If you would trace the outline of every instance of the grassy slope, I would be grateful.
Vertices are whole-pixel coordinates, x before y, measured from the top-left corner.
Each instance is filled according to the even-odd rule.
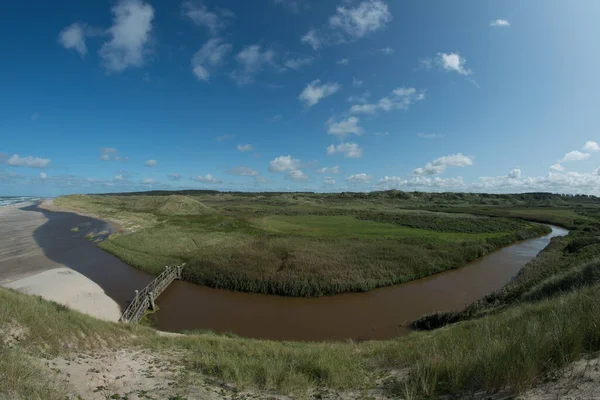
[[[600,350],[600,297],[598,256],[600,252],[600,226],[588,223],[574,223],[579,214],[572,211],[553,219],[553,209],[547,209],[544,218],[576,228],[567,238],[554,238],[552,244],[524,268],[515,282],[475,307],[480,313],[472,313],[464,318],[476,318],[431,331],[414,333],[394,340],[358,343],[299,343],[263,341],[206,334],[172,338],[158,337],[151,329],[105,323],[35,298],[0,289],[0,329],[15,324],[27,327],[30,336],[8,351],[0,345],[8,358],[0,358],[0,376],[10,376],[14,384],[7,387],[26,399],[33,382],[21,376],[24,370],[15,367],[25,354],[54,354],[98,346],[105,340],[115,346],[143,346],[159,351],[181,351],[188,355],[181,358],[187,369],[201,372],[241,387],[248,386],[285,393],[304,393],[316,387],[327,387],[339,390],[373,387],[375,379],[386,375],[388,395],[421,398],[436,394],[465,394],[483,390],[492,391],[508,387],[517,392],[526,389],[580,357]],[[393,370],[409,371],[406,379],[394,378]],[[36,385],[51,385],[44,375],[38,375]],[[0,392],[7,386],[0,386]]]
[[[111,238],[100,245],[133,266],[154,273],[160,273],[166,264],[187,262],[184,278],[189,281],[213,287],[252,292],[297,296],[316,296],[355,291],[363,291],[416,279],[457,267],[515,241],[541,235],[549,231],[547,227],[509,219],[435,212],[403,210],[387,202],[371,203],[358,200],[328,201],[326,197],[299,199],[285,195],[248,197],[241,194],[218,194],[207,196],[71,196],[55,200],[57,205],[73,209],[81,209],[137,227],[136,232]]]

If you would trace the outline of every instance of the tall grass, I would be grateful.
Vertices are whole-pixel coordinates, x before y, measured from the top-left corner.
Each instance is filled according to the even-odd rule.
[[[134,267],[153,273],[161,272],[165,264],[187,263],[183,279],[211,287],[240,291],[291,296],[318,296],[349,292],[369,291],[375,288],[406,282],[458,267],[514,242],[548,233],[549,227],[508,219],[435,212],[391,210],[372,211],[370,204],[355,202],[346,205],[322,203],[313,200],[304,202],[287,196],[277,197],[278,201],[290,205],[285,207],[272,207],[273,198],[245,201],[245,196],[229,194],[207,200],[181,196],[77,196],[58,199],[57,204],[96,211],[105,207],[105,213],[119,220],[128,219],[131,214],[153,215],[154,224],[130,234],[116,236],[99,245]]]

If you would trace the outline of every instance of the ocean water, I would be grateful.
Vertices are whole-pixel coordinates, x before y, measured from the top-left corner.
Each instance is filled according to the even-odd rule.
[[[0,196],[0,207],[5,206],[9,206],[9,205],[25,203],[39,201],[37,200],[42,200],[43,198],[36,197],[22,196]]]

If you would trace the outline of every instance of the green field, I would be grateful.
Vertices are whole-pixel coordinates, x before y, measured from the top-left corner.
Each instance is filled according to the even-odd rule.
[[[538,236],[550,232],[547,226],[510,218],[400,208],[402,204],[397,201],[381,201],[365,202],[360,199],[329,199],[327,195],[291,197],[287,194],[274,195],[212,194],[199,193],[194,195],[70,196],[57,199],[56,204],[64,208],[86,211],[117,222],[127,228],[128,232],[113,236],[99,246],[135,267],[157,274],[168,264],[188,263],[183,275],[186,280],[211,287],[250,292],[291,296],[317,296],[362,291],[409,281],[458,267],[516,241]]]

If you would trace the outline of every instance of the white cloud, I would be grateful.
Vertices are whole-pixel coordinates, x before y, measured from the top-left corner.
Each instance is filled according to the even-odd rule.
[[[341,59],[337,61],[336,60],[336,64],[341,65],[347,65],[349,64],[349,60],[347,58],[343,58]]]
[[[473,163],[471,157],[466,156],[461,153],[457,153],[452,155],[441,157],[437,159],[432,162],[426,164],[426,166],[422,168],[418,168],[413,171],[413,175],[421,176],[424,175],[435,175],[439,174],[443,172],[450,166],[455,166],[462,167],[471,166]]]
[[[17,154],[15,154],[9,158],[8,157],[7,163],[8,165],[18,167],[41,168],[45,168],[52,160],[43,158],[29,156],[25,157],[21,157]]]
[[[416,69],[431,69],[431,68],[433,65],[433,60],[430,58],[427,58],[423,59],[419,59],[419,68]]]
[[[355,104],[350,108],[349,112],[353,114],[375,114],[378,108],[378,104]]]
[[[546,176],[530,177],[518,179],[511,179],[506,176],[496,177],[480,177],[479,180],[471,185],[473,189],[489,192],[516,192],[541,191],[559,193],[582,193],[599,194],[600,182],[600,176],[589,173],[565,172],[551,172]]]
[[[267,184],[272,183],[274,182],[262,176],[256,176],[255,178],[255,182],[258,184]]]
[[[219,38],[212,38],[203,45],[194,55],[191,60],[192,70],[194,74],[199,80],[208,81],[211,73],[210,69],[219,66],[231,51],[232,45],[228,43],[223,42],[223,40]]]
[[[351,103],[353,103],[364,104],[368,102],[368,99],[366,98],[370,97],[370,93],[368,92],[363,93],[365,94],[359,95],[353,95],[347,98],[347,101]]]
[[[355,87],[362,87],[364,83],[365,82],[355,77],[353,77],[352,80],[352,86]]]
[[[341,87],[338,83],[326,83],[321,85],[321,81],[318,79],[309,83],[305,88],[300,94],[298,98],[301,101],[308,107],[311,107],[317,104],[322,99],[332,95],[339,91]]]
[[[301,43],[306,43],[310,45],[315,51],[321,48],[322,47],[322,43],[316,30],[312,29],[310,29],[305,35],[301,37]]]
[[[152,160],[148,160],[143,164],[148,167],[153,167],[157,165],[159,163],[155,160],[151,159]]]
[[[258,176],[259,172],[251,168],[243,166],[239,166],[227,172],[230,174],[238,176]]]
[[[382,29],[393,19],[386,3],[381,0],[365,0],[353,7],[350,1],[344,1],[345,5],[339,6],[336,10],[335,14],[330,17],[327,25],[320,30],[311,28],[305,35],[301,37],[301,42],[308,44],[316,51],[325,45],[329,45],[352,42],[357,40],[367,35]]]
[[[600,167],[598,168],[596,168],[593,173],[595,174],[593,175],[597,175],[600,176]]]
[[[253,148],[254,147],[250,144],[248,144],[242,145],[241,144],[237,146],[237,150],[241,152],[247,152],[252,150]]]
[[[362,128],[359,125],[360,119],[354,116],[351,116],[344,120],[336,121],[332,118],[331,118],[325,123],[328,128],[328,133],[337,136],[342,140],[348,135],[353,134],[361,136],[364,132]]]
[[[587,153],[584,153],[576,150],[565,154],[565,155],[559,163],[575,161],[580,161],[585,160],[590,158],[591,154]]]
[[[275,63],[275,52],[269,49],[262,51],[260,45],[256,44],[254,45],[246,46],[246,47],[236,55],[236,60],[239,64],[239,68],[232,72],[229,76],[239,85],[246,85],[254,82],[254,75],[258,74],[266,64],[280,70],[282,68]]]
[[[336,180],[332,177],[326,177],[328,176],[324,177],[323,178],[323,184],[326,185],[331,186],[336,184]]]
[[[147,185],[151,185],[155,183],[155,180],[151,178],[143,178],[141,182],[143,184]]]
[[[223,182],[219,179],[215,178],[214,176],[210,174],[205,174],[207,175],[194,177],[191,179],[197,182],[211,184],[219,184]]]
[[[316,172],[320,174],[330,173],[332,174],[336,174],[336,175],[340,173],[340,168],[339,166],[336,166],[332,167],[324,167],[317,170]]]
[[[600,150],[600,146],[597,142],[591,141],[589,141],[584,145],[583,150],[589,152],[599,152]]]
[[[183,13],[195,24],[198,26],[205,27],[209,30],[211,34],[216,35],[220,29],[226,26],[226,18],[234,17],[234,14],[228,10],[219,10],[216,12],[209,11],[205,5],[195,2],[185,2],[182,6]]]
[[[361,113],[366,114],[374,114],[379,110],[387,112],[398,109],[407,110],[412,104],[425,98],[425,91],[418,91],[414,88],[401,87],[394,90],[393,89],[392,96],[381,98],[377,103],[365,104],[357,104],[352,106],[349,111],[352,114],[357,114]]]
[[[44,180],[48,177],[46,173],[42,172],[39,174],[39,178],[42,180]]]
[[[428,134],[424,133],[418,133],[417,136],[422,139],[429,139],[444,138],[445,136],[445,134],[438,134],[432,133]]]
[[[296,70],[298,70],[313,63],[314,59],[313,57],[300,57],[293,59],[289,59],[285,61],[284,66],[291,69]]]
[[[180,181],[182,177],[180,174],[174,173],[172,173],[167,175],[167,178],[172,181]]]
[[[514,169],[510,171],[508,175],[508,178],[513,179],[520,179],[521,177],[521,173],[522,173],[520,169]]]
[[[121,174],[119,174],[114,176],[113,180],[117,182],[120,182],[125,180],[124,176]]]
[[[443,178],[437,177],[433,178],[425,177],[415,177],[408,179],[395,176],[385,176],[384,178],[380,179],[376,185],[379,189],[386,190],[392,189],[419,190],[454,190],[464,188],[465,184],[462,177],[450,178]]]
[[[355,143],[342,143],[337,145],[331,145],[327,147],[327,154],[332,155],[338,153],[342,153],[345,157],[350,158],[361,158],[363,150]]]
[[[233,135],[227,134],[223,134],[225,135],[217,136],[215,139],[216,141],[221,142],[229,140],[233,138]]]
[[[345,178],[345,181],[352,184],[365,184],[369,183],[372,178],[372,176],[364,173],[359,173],[361,174],[355,174]]]
[[[289,179],[296,181],[305,181],[309,179],[309,177],[300,170],[292,170],[287,173],[286,177]]]
[[[565,171],[565,167],[563,166],[559,163],[558,163],[550,166],[549,169],[551,171],[557,172],[561,172]]]
[[[73,23],[73,24],[63,29],[59,34],[58,42],[67,49],[72,49],[76,51],[83,59],[87,53],[87,47],[85,41],[85,25],[78,23]]]
[[[465,68],[466,60],[457,53],[438,53],[439,60],[443,68],[448,71],[453,71],[466,76],[471,74],[473,72],[469,69]]]
[[[269,163],[269,172],[275,172],[292,171],[300,169],[300,160],[294,158],[290,155],[286,156],[281,156],[276,158]]]
[[[382,54],[389,55],[394,53],[394,50],[390,47],[383,47],[385,48],[378,49],[377,52],[384,53]]]
[[[509,21],[505,19],[497,19],[491,22],[490,21],[490,26],[493,27],[509,27],[510,25]]]
[[[98,53],[102,59],[103,65],[107,72],[120,72],[130,67],[140,67],[144,65],[149,51],[148,44],[152,28],[152,23],[154,16],[154,10],[152,6],[139,0],[122,0],[111,9],[114,15],[114,24],[107,30],[107,34],[111,37],[110,40],[104,43]]]
[[[100,154],[100,159],[104,161],[108,161],[112,160],[124,162],[128,161],[129,159],[130,158],[118,155],[118,152],[116,148],[106,147],[100,149],[101,155]]]
[[[339,6],[336,12],[329,20],[329,26],[333,29],[341,31],[353,38],[358,39],[368,34],[384,28],[387,23],[391,21],[392,16],[388,9],[387,4],[380,0],[367,0],[362,2],[353,8],[347,8],[343,6]]]

